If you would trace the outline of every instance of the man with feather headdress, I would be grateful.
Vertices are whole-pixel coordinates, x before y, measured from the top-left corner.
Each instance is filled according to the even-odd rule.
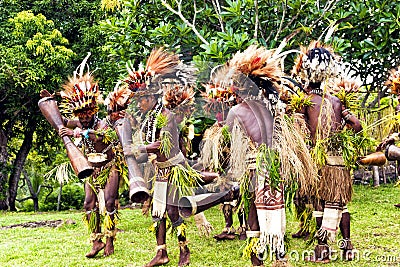
[[[120,145],[113,128],[114,124],[120,117],[118,110],[112,110],[105,119],[98,118],[97,113],[99,109],[98,102],[98,98],[100,94],[99,87],[90,72],[83,73],[87,61],[90,55],[90,52],[78,68],[80,68],[79,72],[74,71],[74,76],[69,79],[63,86],[64,90],[60,92],[62,100],[60,107],[67,117],[64,118],[64,127],[59,128],[59,135],[75,137],[79,142],[78,147],[81,147],[89,163],[94,169],[94,173],[85,180],[85,197],[84,206],[85,212],[83,219],[86,223],[91,234],[90,239],[93,245],[91,251],[85,255],[90,258],[95,257],[100,251],[104,249],[104,256],[108,256],[114,253],[114,244],[116,233],[116,225],[118,221],[118,214],[116,203],[118,196],[119,181],[124,172],[124,163]],[[41,91],[41,97],[47,97],[52,95],[46,90]],[[102,237],[106,237],[106,243],[102,242]],[[101,223],[104,227],[102,231]]]
[[[230,147],[230,172],[232,176],[240,185],[241,202],[248,217],[247,245],[244,250],[244,256],[249,257],[253,266],[262,266],[264,261],[268,256],[275,255],[276,259],[283,260],[285,254],[284,239],[286,224],[283,184],[280,175],[280,163],[275,149],[274,117],[281,111],[278,104],[281,86],[279,82],[282,72],[279,65],[279,61],[274,51],[252,45],[244,51],[236,53],[226,65],[218,69],[211,75],[209,83],[206,88],[209,98],[224,102],[229,101],[233,104],[228,113],[225,123],[229,129],[231,142]]]
[[[129,76],[126,80],[133,94],[133,98],[140,113],[139,131],[142,145],[138,148],[140,152],[148,155],[154,165],[156,174],[153,183],[153,192],[151,212],[153,219],[153,227],[155,231],[157,244],[156,255],[151,261],[143,266],[156,266],[165,264],[169,262],[166,246],[167,215],[172,225],[172,233],[176,233],[179,243],[180,253],[178,266],[190,265],[190,251],[187,245],[186,232],[186,226],[182,218],[179,214],[178,207],[179,194],[186,195],[192,195],[192,189],[198,186],[202,176],[188,165],[179,145],[179,131],[175,116],[166,106],[173,108],[184,98],[189,99],[190,94],[176,94],[170,90],[180,90],[186,85],[184,80],[180,79],[177,75],[180,63],[178,55],[167,51],[160,47],[152,51],[146,62],[146,66],[136,71],[128,67]]]
[[[316,216],[318,245],[314,248],[314,255],[305,259],[314,262],[330,262],[330,249],[328,241],[334,242],[339,225],[343,236],[343,241],[340,245],[345,259],[351,260],[353,247],[350,240],[350,216],[345,205],[351,200],[352,190],[352,181],[348,162],[342,156],[345,144],[341,141],[340,133],[346,124],[353,130],[353,134],[361,131],[362,127],[359,121],[339,98],[333,95],[330,84],[336,79],[340,78],[339,57],[335,55],[330,47],[321,45],[319,42],[313,41],[308,48],[302,47],[302,52],[297,58],[292,72],[304,87],[311,101],[311,105],[305,106],[302,111],[310,131],[313,158],[319,168],[320,176],[320,182],[317,194],[318,198],[314,204],[314,218]]]

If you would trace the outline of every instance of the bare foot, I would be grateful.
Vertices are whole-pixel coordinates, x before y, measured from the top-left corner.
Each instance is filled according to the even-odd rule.
[[[263,258],[262,255],[256,255],[256,254],[252,252],[251,255],[250,259],[252,264],[252,266],[264,266],[263,261],[260,259]]]
[[[321,245],[317,245],[315,246],[313,255],[306,257],[305,256],[305,261],[309,262],[320,263],[328,263],[330,262],[330,258],[331,252],[329,246],[325,244],[326,245],[322,244]]]
[[[340,248],[343,249],[343,253],[342,255],[343,259],[347,261],[352,261],[355,257],[357,252],[353,251],[354,248],[350,240],[346,240],[344,248]]]
[[[186,246],[180,247],[180,254],[178,266],[180,267],[183,266],[188,266],[190,263],[190,251],[188,247],[188,246],[184,245]]]
[[[246,230],[244,227],[239,227],[238,231],[237,231],[239,234],[239,240],[245,240],[247,239]]]
[[[142,266],[144,267],[148,267],[157,266],[165,264],[169,262],[169,257],[168,259],[167,251],[164,249],[159,249],[157,252],[156,256],[148,263],[145,265]]]
[[[95,257],[98,253],[99,252],[105,247],[105,244],[100,240],[95,240],[97,241],[93,241],[93,243],[92,250],[88,253],[86,255],[87,258],[91,258]]]
[[[106,243],[104,251],[104,256],[108,256],[114,253],[113,237],[109,237],[106,239]]]
[[[230,233],[222,232],[223,233],[214,236],[214,239],[218,240],[216,241],[227,240],[232,240],[236,238],[236,235],[234,233]]]

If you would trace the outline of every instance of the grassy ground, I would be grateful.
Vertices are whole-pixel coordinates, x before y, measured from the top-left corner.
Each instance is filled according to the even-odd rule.
[[[140,266],[148,262],[155,254],[155,239],[153,234],[148,231],[152,218],[142,216],[140,210],[125,209],[120,211],[121,221],[118,227],[124,232],[118,233],[115,248],[115,254],[108,257],[98,256],[94,259],[86,259],[84,255],[90,250],[86,229],[81,219],[83,213],[78,211],[51,213],[16,213],[6,212],[0,214],[0,228],[15,224],[34,221],[73,219],[77,224],[65,224],[56,228],[45,227],[35,228],[23,228],[19,227],[0,230],[0,266],[47,266],[51,267],[68,266]],[[400,202],[400,189],[388,185],[375,188],[364,186],[355,186],[353,202],[349,204],[349,209],[352,215],[352,239],[355,246],[359,251],[359,256],[357,260],[352,262],[344,262],[340,258],[324,266],[400,266],[400,209],[395,208],[393,204]],[[241,253],[245,241],[238,240],[217,242],[211,237],[207,238],[198,235],[193,219],[190,219],[188,225],[191,254],[191,266],[250,266],[250,261],[241,258]],[[307,247],[304,241],[291,239],[288,251],[289,262],[293,266],[319,266],[315,264],[306,263],[302,258],[303,253],[313,248]],[[215,227],[212,235],[219,233],[223,227],[223,217],[217,206],[205,212],[208,219]],[[167,266],[177,266],[179,252],[176,238],[168,237],[167,242],[169,256],[171,261]],[[287,226],[289,234],[297,231],[297,223],[289,213]],[[334,244],[333,249],[339,249]],[[236,227],[239,222],[235,221]]]

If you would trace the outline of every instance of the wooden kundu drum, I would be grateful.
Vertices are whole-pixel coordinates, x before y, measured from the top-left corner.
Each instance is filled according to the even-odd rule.
[[[62,140],[67,151],[68,158],[69,158],[74,171],[79,179],[83,179],[89,176],[94,172],[93,168],[89,164],[87,160],[80,150],[78,149],[68,136],[63,136]],[[58,108],[57,103],[52,97],[46,97],[39,100],[38,105],[42,113],[47,120],[53,127],[58,133],[59,129],[64,126],[62,117]]]
[[[239,187],[235,185],[231,190],[218,193],[211,193],[201,194],[193,196],[186,196],[179,199],[178,205],[179,213],[183,218],[187,218],[191,216],[199,213],[212,207],[222,203],[231,201],[235,199],[238,199],[239,195]]]
[[[149,198],[150,194],[145,182],[141,171],[132,150],[132,128],[129,119],[125,118],[117,120],[115,128],[120,141],[122,145],[126,163],[127,164],[129,180],[129,196],[132,202],[137,203],[143,203]]]
[[[361,165],[366,165],[381,166],[385,164],[386,162],[386,158],[385,153],[381,152],[376,152],[371,154],[358,158],[357,163]]]

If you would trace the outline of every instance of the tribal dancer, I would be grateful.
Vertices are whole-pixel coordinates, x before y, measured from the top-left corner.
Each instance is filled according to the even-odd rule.
[[[262,266],[264,261],[268,256],[268,252],[281,262],[283,262],[285,253],[284,238],[286,225],[283,183],[280,174],[280,160],[275,149],[274,136],[274,117],[283,110],[278,109],[279,95],[281,87],[278,82],[283,74],[273,51],[257,46],[251,46],[243,52],[239,52],[224,66],[213,72],[207,87],[207,93],[210,98],[222,101],[235,98],[236,104],[229,111],[227,118],[225,122],[230,132],[230,166],[233,179],[237,180],[240,184],[241,204],[248,215],[248,223],[250,230],[246,232],[248,242],[243,255],[249,257],[253,266]]]
[[[230,153],[230,141],[228,128],[224,126],[226,117],[230,108],[237,104],[237,98],[227,92],[225,96],[214,96],[205,106],[205,112],[215,115],[216,122],[204,132],[202,143],[201,156],[199,160],[205,169],[211,170],[220,173],[220,177],[211,186],[213,191],[218,188],[220,192],[226,191],[239,184],[232,179],[229,169]],[[238,233],[240,240],[245,240],[246,236],[247,224],[243,207],[238,207],[240,202],[236,199],[229,202],[225,202],[221,204],[221,208],[224,218],[224,227],[221,233],[213,236],[217,241],[226,240],[231,240],[235,239]],[[233,224],[233,213],[237,213],[240,226],[236,230]],[[206,99],[210,96],[208,92],[204,92],[202,96]],[[213,90],[210,86],[207,90]]]
[[[192,117],[194,110],[195,94],[194,90],[196,78],[194,75],[198,70],[192,66],[182,63],[177,65],[177,70],[180,80],[185,80],[186,84],[175,83],[169,84],[165,83],[163,86],[163,103],[166,108],[175,114],[175,118],[179,131],[179,145],[180,149],[192,167],[201,166],[197,164],[196,153],[192,146],[192,142],[195,136],[195,131],[193,123],[194,118]],[[204,235],[208,237],[213,229],[213,227],[204,214],[205,213],[201,212],[193,216],[200,235]]]
[[[202,177],[199,173],[190,167],[179,147],[179,130],[173,113],[165,107],[162,100],[165,88],[180,86],[185,83],[177,79],[176,73],[177,67],[180,63],[177,55],[166,51],[162,48],[154,49],[147,60],[145,68],[135,71],[128,67],[129,76],[126,81],[134,94],[133,98],[142,117],[140,125],[140,130],[143,145],[138,149],[143,153],[148,153],[153,159],[156,175],[153,187],[152,214],[157,243],[156,256],[144,266],[156,266],[165,264],[169,262],[166,246],[167,215],[173,227],[173,233],[177,234],[180,249],[179,266],[190,265],[190,252],[186,235],[186,226],[179,214],[177,202],[180,194],[193,195],[192,189],[198,187]]]
[[[79,72],[74,72],[74,76],[69,79],[63,86],[64,91],[59,92],[63,100],[61,104],[62,109],[71,119],[64,118],[64,127],[59,129],[59,136],[69,136],[81,139],[77,147],[82,147],[85,156],[93,167],[95,171],[92,176],[88,177],[85,182],[85,197],[84,206],[85,212],[83,219],[86,223],[91,234],[90,239],[93,244],[91,251],[85,256],[92,259],[104,248],[104,256],[108,256],[114,253],[114,244],[116,233],[116,225],[118,221],[118,212],[115,204],[118,197],[118,193],[120,177],[124,175],[125,169],[123,158],[122,150],[117,139],[113,128],[114,122],[120,118],[119,111],[111,110],[106,118],[102,120],[98,118],[97,113],[99,109],[97,101],[99,94],[99,86],[89,72],[85,74],[83,73],[89,54],[81,64]],[[45,90],[41,92],[41,97],[51,96],[49,92]],[[106,243],[101,242],[104,236],[106,239]],[[103,232],[101,225],[103,223]]]
[[[328,241],[334,241],[339,224],[343,237],[344,243],[340,245],[346,260],[351,260],[353,247],[350,240],[350,215],[345,205],[351,200],[352,190],[352,181],[350,173],[349,164],[343,159],[342,154],[346,145],[340,138],[344,126],[351,127],[353,134],[361,131],[362,127],[359,121],[341,101],[338,97],[334,96],[330,93],[329,83],[339,76],[339,57],[333,53],[329,47],[323,46],[318,42],[312,42],[308,48],[302,48],[302,52],[297,59],[293,72],[303,85],[311,100],[312,104],[304,108],[305,119],[310,131],[313,147],[311,151],[320,173],[319,200],[314,206],[318,232],[317,236],[318,244],[315,248],[314,255],[305,260],[315,262],[329,262],[330,252]]]

